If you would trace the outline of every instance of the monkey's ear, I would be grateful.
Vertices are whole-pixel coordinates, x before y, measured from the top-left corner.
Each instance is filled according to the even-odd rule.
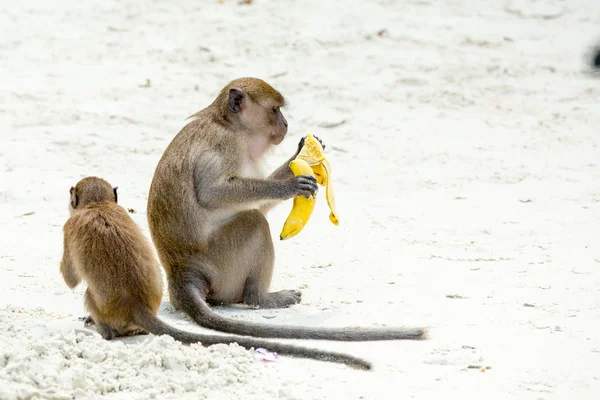
[[[118,197],[117,192],[118,187],[113,187],[113,191],[116,204],[117,202],[118,204],[118,199],[117,201]]]
[[[245,93],[242,89],[231,88],[229,91],[228,104],[228,108],[231,112],[236,113],[240,112],[242,110],[242,106],[245,95]]]
[[[78,198],[76,190],[74,187],[71,187],[70,190],[70,199],[71,207],[75,209],[78,204]]]

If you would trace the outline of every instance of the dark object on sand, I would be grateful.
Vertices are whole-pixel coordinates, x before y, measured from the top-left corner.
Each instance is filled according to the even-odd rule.
[[[597,46],[593,49],[592,54],[590,60],[591,67],[595,69],[600,69],[600,46]]]

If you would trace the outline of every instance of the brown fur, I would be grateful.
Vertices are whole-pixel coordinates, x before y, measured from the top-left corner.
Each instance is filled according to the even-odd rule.
[[[181,331],[166,324],[156,317],[162,298],[162,276],[150,244],[125,209],[116,203],[116,191],[105,180],[95,177],[83,178],[71,191],[70,216],[64,226],[64,253],[61,261],[60,270],[65,282],[72,289],[84,279],[88,285],[85,295],[85,306],[102,337],[108,340],[117,337],[149,332],[158,335],[167,334],[184,343],[200,342],[205,345],[220,343],[236,343],[247,348],[258,348],[263,347],[282,354],[344,363],[354,367],[370,369],[370,364],[363,360],[347,355],[252,339],[246,337],[203,335]]]
[[[303,144],[302,139],[294,155],[266,179],[260,169],[260,160],[270,146],[280,144],[287,132],[287,123],[279,109],[284,97],[264,81],[252,78],[241,78],[230,82],[210,105],[194,115],[195,119],[187,124],[170,143],[158,163],[149,193],[147,213],[150,231],[162,265],[166,270],[171,302],[176,308],[185,312],[201,326],[236,334],[265,337],[346,340],[424,339],[426,330],[420,328],[392,329],[326,329],[285,326],[272,326],[225,319],[215,313],[207,304],[244,303],[255,307],[270,308],[287,307],[300,302],[301,294],[297,289],[268,292],[274,265],[274,247],[265,213],[278,202],[297,196],[315,192],[317,187],[314,177],[294,177],[288,164],[298,153]]]
[[[279,107],[284,107],[286,102],[282,94],[262,80],[255,79],[241,78],[231,82],[222,89],[212,104],[212,109],[218,111],[219,117],[225,120],[228,118],[227,105],[229,97],[229,90],[233,88],[238,88],[244,90],[253,101],[259,104],[271,103]],[[201,112],[192,115],[192,117],[199,116]]]

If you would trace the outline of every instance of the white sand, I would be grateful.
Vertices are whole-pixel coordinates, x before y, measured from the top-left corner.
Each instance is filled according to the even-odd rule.
[[[593,1],[313,1],[293,2],[256,0],[251,6],[238,6],[236,1],[146,1],[48,2],[3,0],[0,6],[0,230],[0,331],[0,399],[201,399],[369,399],[432,398],[600,399],[600,311],[599,172],[600,82],[585,71],[584,57],[600,34],[600,3]],[[306,230],[290,242],[276,242],[277,262],[272,289],[303,288],[303,304],[284,310],[216,309],[226,316],[260,322],[323,326],[424,324],[432,327],[430,341],[363,343],[311,342],[312,346],[350,352],[374,361],[374,372],[360,372],[335,364],[283,357],[266,365],[238,346],[185,347],[167,338],[144,337],[108,343],[81,327],[83,286],[71,293],[58,274],[69,187],[85,175],[98,175],[119,186],[120,204],[137,210],[133,217],[147,231],[145,208],[150,181],[159,157],[189,115],[206,106],[227,81],[245,75],[263,77],[288,97],[289,138],[268,158],[269,167],[277,166],[294,150],[298,139],[310,130],[325,140],[332,160],[341,227],[330,225],[323,196]],[[169,308],[167,296],[159,317],[189,331],[204,331]],[[270,214],[273,234],[276,238],[292,203],[286,203]],[[468,366],[492,367],[484,372]]]

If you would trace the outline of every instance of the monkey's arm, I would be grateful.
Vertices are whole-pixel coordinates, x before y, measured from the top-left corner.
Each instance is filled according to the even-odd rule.
[[[263,200],[284,200],[299,195],[314,193],[317,189],[316,181],[313,177],[305,176],[295,177],[289,180],[271,180],[247,178],[233,176],[233,177],[210,183],[205,180],[202,184],[197,185],[197,196],[200,203],[206,207],[215,208],[223,208],[223,207],[237,204],[250,203]]]
[[[230,176],[217,176],[209,173],[211,168],[203,168],[203,170],[197,169],[194,175],[196,196],[200,204],[209,208],[221,208],[237,204],[250,203],[265,200],[285,200],[300,195],[308,196],[315,193],[318,189],[316,179],[310,176],[296,176],[283,180],[247,178],[241,177],[234,174]]]
[[[78,275],[72,261],[66,239],[65,238],[64,245],[64,250],[63,255],[60,266],[60,271],[63,278],[68,287],[72,289],[80,283],[81,279]]]
[[[267,177],[267,180],[281,180],[290,179],[294,177],[293,173],[289,166],[290,162],[294,160],[300,150],[293,156],[286,161],[272,173]],[[263,214],[267,214],[270,210],[279,204],[284,199],[277,199],[268,201],[261,205],[259,209]]]
[[[289,165],[295,158],[298,154],[298,152],[286,161],[266,178],[269,180],[279,180],[288,179],[294,177],[293,173],[289,166]]]

